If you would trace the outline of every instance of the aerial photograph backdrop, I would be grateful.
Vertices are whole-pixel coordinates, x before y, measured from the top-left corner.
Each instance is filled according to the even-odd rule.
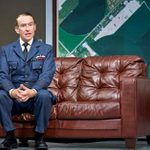
[[[61,57],[81,57],[96,56],[119,55],[138,55],[144,58],[145,62],[150,65],[150,0],[85,0],[87,1],[79,0],[57,0],[58,8],[58,38],[57,45],[58,43],[57,55]]]

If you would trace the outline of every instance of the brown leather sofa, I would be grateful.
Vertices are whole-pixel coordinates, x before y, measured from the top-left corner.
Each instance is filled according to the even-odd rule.
[[[146,136],[149,144],[150,142],[149,138],[150,132],[150,80],[147,76],[147,67],[143,59],[137,56],[93,56],[95,57],[79,58],[56,58],[57,69],[53,80],[49,88],[57,97],[57,101],[53,108],[52,112],[50,115],[49,125],[45,135],[48,138],[65,138],[66,140],[70,138],[85,139],[120,138],[125,139],[126,145],[129,148],[135,148],[136,144],[136,138]],[[16,136],[20,138],[23,137],[34,137],[34,115],[30,119],[26,120],[25,114],[13,117],[16,128]],[[0,132],[0,136],[4,137],[4,132],[1,128]]]

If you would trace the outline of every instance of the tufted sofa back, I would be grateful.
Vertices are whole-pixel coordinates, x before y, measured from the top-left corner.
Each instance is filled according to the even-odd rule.
[[[108,100],[108,99],[113,101],[121,99],[120,98],[120,84],[123,79],[127,77],[139,77],[146,76],[146,67],[142,58],[137,56],[91,56],[93,57],[81,58],[56,58],[56,71],[52,82],[49,87],[49,88],[57,98],[57,102],[68,101],[99,101]]]

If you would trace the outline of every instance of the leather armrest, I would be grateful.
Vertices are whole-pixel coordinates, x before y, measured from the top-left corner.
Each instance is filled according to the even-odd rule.
[[[143,133],[143,129],[145,130],[145,134],[150,134],[150,133],[147,132],[150,131],[150,79],[146,78],[125,78],[121,80],[120,90],[121,88],[121,105],[122,123],[122,132],[123,136],[127,136],[134,135],[143,136],[139,133]],[[140,129],[142,129],[142,132],[140,132]]]

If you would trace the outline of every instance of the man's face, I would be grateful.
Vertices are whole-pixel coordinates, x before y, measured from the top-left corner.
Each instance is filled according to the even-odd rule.
[[[34,36],[35,34],[36,29],[36,25],[32,17],[30,16],[21,16],[17,19],[18,23],[18,27],[17,25],[15,28],[16,33],[20,35],[21,39],[26,42],[30,41]]]

